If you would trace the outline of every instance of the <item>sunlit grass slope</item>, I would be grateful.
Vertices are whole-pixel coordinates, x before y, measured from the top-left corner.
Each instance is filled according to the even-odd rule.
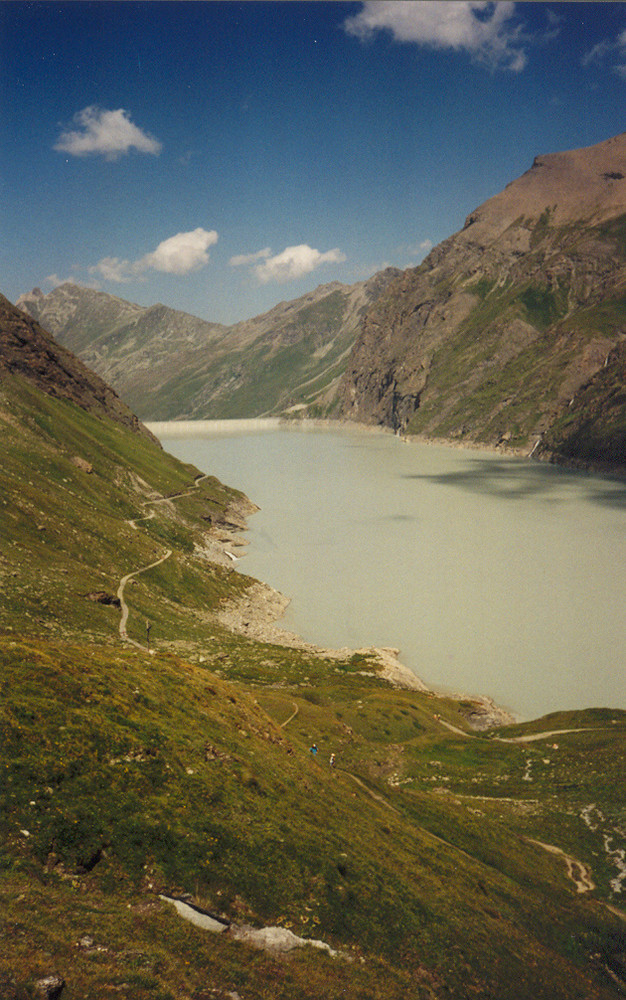
[[[481,734],[471,733],[465,718],[475,705],[388,686],[367,653],[340,659],[255,641],[220,628],[213,612],[248,586],[247,577],[202,559],[198,550],[240,496],[169,457],[153,443],[7,378],[0,387],[1,532],[0,669],[0,997],[21,1000],[37,996],[37,981],[53,973],[65,979],[64,1000],[118,997],[205,1000],[334,997],[379,1000],[465,998],[602,1000],[623,995],[624,930],[616,849],[626,819],[622,795],[626,713],[604,710],[559,715],[529,724]],[[340,955],[302,948],[280,957],[184,923],[159,894],[188,895],[200,905],[239,924],[288,927],[298,936],[323,940]],[[94,591],[115,595],[121,578],[172,551],[171,556],[127,585],[128,636],[145,645],[145,619],[151,622],[151,651],[121,640],[119,607],[87,599]],[[532,742],[504,742],[527,733],[541,736]],[[595,886],[578,892],[581,871]],[[567,856],[582,866],[568,875]]]

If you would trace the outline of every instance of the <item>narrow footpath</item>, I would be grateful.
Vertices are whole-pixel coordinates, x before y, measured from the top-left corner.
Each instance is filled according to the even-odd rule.
[[[167,560],[172,554],[172,550],[169,548],[164,556],[152,563],[128,574],[121,579],[117,594],[120,601],[121,615],[119,626],[119,633],[122,640],[131,644],[140,649],[145,650],[146,646],[141,644],[129,636],[126,629],[126,625],[129,613],[129,609],[124,598],[124,589],[129,580],[157,566]]]
[[[120,601],[121,615],[119,626],[119,635],[122,640],[136,647],[145,651],[148,647],[133,639],[128,635],[126,627],[130,610],[124,599],[124,590],[129,580],[159,565],[172,556],[174,550],[168,549],[166,553],[159,559],[124,576],[121,580],[117,592],[117,596]],[[141,507],[146,507],[169,502],[187,496],[194,490],[198,489],[199,482],[210,477],[206,474],[202,474],[196,478],[191,486],[187,489],[171,496],[154,498],[141,503]],[[152,520],[155,516],[155,511],[153,510],[143,518],[130,519],[126,522],[134,529],[138,531],[137,522]]]
[[[491,741],[515,744],[533,742],[559,735],[571,733],[590,732],[599,732],[604,730],[598,727],[584,727],[582,728],[577,728],[554,730],[508,738],[496,736],[489,737]],[[452,724],[439,717],[438,722],[450,731],[460,736],[470,739],[485,739],[481,734],[470,733]]]

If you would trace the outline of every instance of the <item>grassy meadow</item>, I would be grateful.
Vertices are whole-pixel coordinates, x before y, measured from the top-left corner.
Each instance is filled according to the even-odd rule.
[[[137,1000],[291,1000],[339,997],[349,1000],[437,1000],[474,997],[507,1000],[610,1000],[626,990],[623,868],[626,713],[605,708],[556,714],[541,720],[477,733],[467,723],[475,704],[392,687],[380,677],[376,659],[363,652],[343,659],[253,640],[219,626],[215,612],[247,590],[249,578],[197,554],[240,495],[172,458],[152,442],[7,378],[0,385],[0,582],[0,998],[18,1000],[42,996],[40,981],[51,974],[64,979],[63,1000],[127,997]],[[180,918],[161,895],[183,896],[234,924],[283,928],[330,945],[336,956],[305,946],[281,955],[198,929]],[[119,635],[120,607],[92,599],[95,592],[115,597],[122,577],[160,559],[171,549],[171,556],[127,583],[129,644]]]

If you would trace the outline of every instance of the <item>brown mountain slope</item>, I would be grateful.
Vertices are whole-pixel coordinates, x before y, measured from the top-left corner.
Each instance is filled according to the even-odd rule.
[[[530,451],[565,412],[626,334],[626,133],[591,148],[538,157],[529,171],[471,214],[462,230],[435,248],[419,268],[407,272],[390,286],[364,319],[340,388],[341,413],[347,418],[390,426],[410,433],[491,445],[504,444]],[[560,440],[554,432],[542,450],[559,454]],[[609,449],[615,462],[626,462],[626,453]],[[587,459],[608,451],[600,442]]]
[[[85,410],[99,416],[106,416],[145,436],[154,438],[111,388],[89,369],[68,350],[60,345],[34,320],[9,302],[4,296],[0,295],[0,385],[4,374],[18,375],[47,395],[72,401]]]

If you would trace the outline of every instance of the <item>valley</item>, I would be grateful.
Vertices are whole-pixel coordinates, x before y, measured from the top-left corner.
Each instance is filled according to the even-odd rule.
[[[54,342],[5,301],[1,328],[7,338],[0,359],[0,459],[2,464],[0,629],[2,784],[0,875],[1,916],[0,993],[9,1000],[40,996],[53,982],[67,1000],[108,996],[262,1000],[318,996],[443,999],[452,996],[604,1000],[621,995],[624,979],[622,881],[618,850],[623,838],[624,712],[608,707],[562,712],[529,723],[474,729],[485,718],[479,702],[441,697],[387,680],[377,654],[364,648],[330,656],[326,650],[259,640],[221,623],[224,610],[239,603],[256,583],[233,569],[229,555],[253,506],[242,494],[167,454],[94,378],[56,348]],[[162,895],[183,898],[237,926],[278,927],[333,949],[258,950],[228,932],[215,936],[182,920]],[[32,362],[21,366],[12,333],[24,342]],[[129,613],[121,632],[122,597]]]
[[[626,3],[343,0],[339,2],[0,1],[2,114],[0,340],[0,1000],[626,1000],[626,530]]]
[[[352,286],[333,282],[290,302],[282,302],[265,314],[226,328],[158,305],[145,309],[97,290],[64,283],[45,295],[38,289],[19,297],[18,304],[106,379],[143,420],[232,419],[275,415],[287,419],[330,418],[389,428],[410,437],[497,449],[580,467],[622,471],[626,466],[625,400],[626,254],[626,132],[593,146],[536,157],[530,169],[468,215],[464,227],[433,248],[420,266],[403,271],[389,267]]]

